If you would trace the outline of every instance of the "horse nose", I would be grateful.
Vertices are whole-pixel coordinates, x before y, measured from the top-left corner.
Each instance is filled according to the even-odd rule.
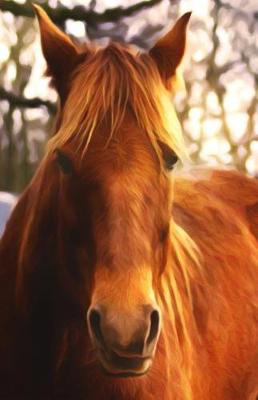
[[[88,312],[88,324],[90,333],[93,340],[97,346],[99,348],[111,351],[122,357],[151,357],[155,347],[158,338],[160,327],[160,315],[159,310],[149,305],[147,306],[143,306],[140,315],[138,312],[138,317],[134,318],[127,315],[122,315],[118,313],[109,316],[109,313],[100,307],[91,308]]]

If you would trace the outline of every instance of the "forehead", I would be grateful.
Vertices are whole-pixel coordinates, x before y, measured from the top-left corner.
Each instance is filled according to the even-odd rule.
[[[105,147],[103,143],[103,136],[107,141],[108,135],[104,127],[94,135],[82,164],[82,174],[88,183],[93,182],[93,188],[89,185],[90,196],[88,192],[86,197],[90,199],[90,209],[95,221],[94,230],[98,238],[97,243],[97,254],[104,264],[124,266],[137,265],[142,262],[150,262],[152,243],[153,239],[169,220],[170,183],[168,178],[161,169],[159,159],[147,135],[135,123],[129,115]]]
[[[117,130],[110,135],[109,124],[102,123],[93,136],[91,141],[81,163],[81,173],[89,179],[105,182],[109,186],[116,186],[117,182],[123,182],[124,186],[133,182],[141,184],[153,182],[159,178],[161,171],[161,167],[159,158],[147,134],[137,124],[134,117],[130,113],[126,113],[125,117]]]
[[[119,128],[110,139],[108,130],[103,123],[101,128],[95,133],[83,158],[80,167],[79,175],[86,184],[87,190],[86,196],[88,197],[94,211],[102,215],[104,210],[108,211],[109,216],[112,210],[113,216],[118,215],[123,212],[124,217],[127,216],[132,222],[135,218],[143,220],[147,214],[152,213],[155,207],[155,215],[159,215],[167,210],[167,204],[170,200],[170,180],[161,166],[160,160],[147,134],[137,124],[132,116],[127,114]]]

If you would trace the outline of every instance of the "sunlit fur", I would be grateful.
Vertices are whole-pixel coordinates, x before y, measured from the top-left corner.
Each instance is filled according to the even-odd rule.
[[[103,50],[85,49],[85,61],[78,66],[70,82],[71,88],[60,114],[57,132],[50,141],[47,153],[33,180],[19,201],[0,244],[1,268],[1,344],[0,392],[7,399],[19,398],[21,392],[32,398],[66,398],[100,400],[254,400],[258,394],[258,326],[258,260],[256,210],[258,191],[257,182],[238,173],[227,171],[211,171],[207,174],[197,170],[189,177],[179,176],[172,179],[164,169],[158,141],[162,141],[183,158],[185,153],[180,127],[168,93],[162,83],[153,60],[147,54],[141,55],[124,46],[112,44]],[[106,300],[115,303],[119,299],[121,307],[129,308],[147,295],[154,296],[162,312],[162,329],[153,365],[148,373],[141,378],[115,379],[103,375],[96,366],[94,353],[88,335],[85,319],[87,309],[96,296],[100,297],[104,290],[114,294]],[[128,208],[120,215],[129,232],[134,232],[127,246],[117,247],[117,252],[124,267],[128,258],[126,252],[135,248],[143,260],[139,243],[146,244],[153,233],[143,228],[148,227],[158,228],[158,222],[166,219],[170,222],[168,237],[162,248],[163,264],[155,271],[142,264],[130,271],[130,264],[124,276],[129,279],[124,283],[122,273],[116,265],[116,274],[107,275],[107,269],[94,265],[89,266],[85,242],[79,252],[73,254],[74,236],[90,230],[86,226],[78,232],[74,230],[78,219],[83,221],[86,213],[85,204],[92,193],[83,188],[97,177],[111,197],[103,199],[112,207],[116,208],[121,194],[123,200],[128,196]],[[62,148],[74,162],[75,177],[65,176],[58,167],[55,154],[56,148]],[[102,221],[96,220],[90,228],[98,238],[98,252],[110,242],[102,229]],[[130,281],[131,298],[124,299],[120,288]],[[172,217],[164,211],[170,201],[173,206]],[[146,212],[145,219],[140,211],[143,205]],[[145,205],[143,195],[150,195]],[[124,215],[132,217],[128,220],[123,219]]]

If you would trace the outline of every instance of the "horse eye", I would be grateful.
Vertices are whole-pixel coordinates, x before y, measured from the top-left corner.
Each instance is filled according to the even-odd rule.
[[[167,170],[172,170],[174,166],[178,160],[178,157],[174,151],[165,143],[161,141],[158,142],[161,150],[164,162],[164,165]]]
[[[57,159],[56,157],[56,159],[62,171],[65,175],[69,175],[73,173],[74,171],[73,163],[72,162],[68,156],[63,152],[61,150],[57,149],[56,152]]]
[[[172,154],[169,154],[164,157],[165,167],[168,170],[173,170],[173,169],[175,165],[178,160],[178,156],[174,153],[170,153]]]

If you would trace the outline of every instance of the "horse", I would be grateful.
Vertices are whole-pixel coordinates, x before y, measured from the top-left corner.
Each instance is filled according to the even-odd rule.
[[[59,96],[59,109],[54,133],[49,140],[44,157],[34,177],[17,202],[0,243],[0,398],[7,400],[43,399],[50,400],[256,400],[258,393],[258,181],[232,170],[196,168],[179,171],[174,166],[178,159],[188,163],[181,127],[172,101],[180,78],[179,69],[185,51],[186,35],[190,13],[184,14],[166,34],[147,52],[141,52],[132,46],[111,42],[105,47],[76,43],[53,23],[41,7],[34,5],[40,28],[42,50],[47,64],[47,73]]]

